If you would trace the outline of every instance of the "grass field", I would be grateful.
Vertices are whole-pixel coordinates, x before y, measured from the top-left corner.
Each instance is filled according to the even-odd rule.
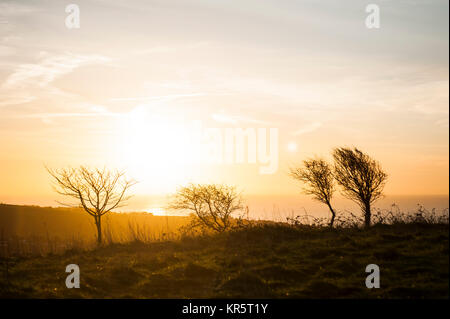
[[[51,253],[61,253],[69,249],[90,249],[96,246],[96,231],[93,218],[81,209],[76,208],[24,206],[0,204],[0,257],[45,255]],[[186,216],[155,216],[151,214],[142,212],[128,213],[115,213],[111,212],[103,217],[103,238],[106,243],[123,243],[137,240],[147,242],[179,238],[178,229],[189,222],[190,218]]]
[[[210,298],[229,297],[242,298],[449,298],[449,225],[416,224],[378,225],[366,230],[353,228],[334,230],[321,227],[295,226],[286,224],[264,223],[230,232],[149,243],[136,241],[124,244],[112,244],[92,250],[69,250],[62,254],[56,254],[40,257],[16,257],[2,260],[0,286],[0,296],[4,298]],[[68,289],[65,285],[65,267],[69,264],[77,264],[80,268],[82,286],[78,289]],[[381,288],[368,290],[365,285],[365,267],[369,264],[377,264],[380,268]]]

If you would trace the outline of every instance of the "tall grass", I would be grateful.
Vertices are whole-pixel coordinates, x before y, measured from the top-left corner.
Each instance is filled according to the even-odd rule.
[[[69,250],[83,251],[93,249],[97,247],[97,242],[93,231],[93,235],[87,238],[73,235],[68,237],[52,236],[48,233],[44,236],[35,235],[29,236],[22,236],[14,235],[6,236],[1,231],[0,240],[0,260],[16,257],[30,257],[64,253]],[[176,240],[180,238],[181,232],[176,228],[172,229],[167,226],[156,225],[142,224],[135,220],[129,220],[126,227],[115,225],[113,226],[111,220],[105,219],[103,230],[103,245],[118,244],[122,244],[132,242],[139,242],[146,243],[169,240]]]
[[[389,209],[383,209],[375,208],[372,213],[372,225],[386,225],[409,224],[449,224],[449,209],[447,208],[439,212],[436,209],[428,210],[418,203],[416,211],[402,211],[397,204],[392,204]],[[323,217],[317,217],[309,215],[305,211],[305,214],[286,218],[287,223],[295,226],[298,225],[320,227],[326,227],[329,223],[329,218]],[[361,228],[364,224],[364,219],[362,215],[358,216],[352,212],[346,211],[343,213],[338,213],[335,220],[335,228]]]
[[[190,227],[192,219],[185,219],[182,223],[170,221],[178,217],[166,217],[164,222],[159,221],[154,223],[144,222],[140,219],[127,217],[125,222],[118,222],[117,217],[104,219],[103,228],[103,239],[104,245],[129,243],[136,242],[148,243],[162,241],[172,241],[194,236],[205,234],[205,230],[193,231]],[[30,235],[26,236],[12,235],[5,235],[4,231],[0,229],[0,261],[9,260],[10,258],[40,256],[52,254],[60,254],[70,250],[84,251],[93,249],[97,247],[94,229],[91,236],[81,235],[53,236],[47,231],[45,235]],[[449,209],[438,212],[434,209],[428,210],[419,204],[414,212],[402,212],[397,205],[393,204],[389,209],[374,209],[372,220],[372,225],[421,224],[449,224]],[[309,215],[305,212],[304,214],[286,218],[286,223],[292,226],[327,227],[329,222],[328,218]],[[359,228],[363,226],[363,217],[347,211],[338,215],[335,221],[335,229],[352,228]],[[273,222],[262,220],[256,220],[244,219],[235,224],[239,228],[252,227]]]

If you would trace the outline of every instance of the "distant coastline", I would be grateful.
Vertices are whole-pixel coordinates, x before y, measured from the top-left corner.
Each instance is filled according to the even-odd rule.
[[[247,205],[249,209],[249,218],[283,221],[288,217],[295,215],[307,214],[319,217],[328,215],[327,207],[303,195],[298,195],[252,195],[244,196]],[[445,195],[387,195],[382,199],[375,203],[373,207],[384,210],[391,208],[392,204],[396,204],[402,212],[411,212],[417,210],[418,205],[422,205],[425,209],[430,210],[435,209],[439,213],[449,208],[449,194]],[[118,211],[127,213],[136,212],[144,212],[151,213],[156,216],[186,216],[181,212],[171,212],[164,209],[169,196],[144,196],[136,195],[130,202],[128,206]],[[360,208],[350,201],[339,196],[334,199],[336,208],[343,214],[348,211],[358,214]],[[0,200],[0,203],[5,204],[23,206],[54,207],[52,208],[61,207],[54,201],[35,203],[29,202],[21,203],[13,200],[7,201]]]

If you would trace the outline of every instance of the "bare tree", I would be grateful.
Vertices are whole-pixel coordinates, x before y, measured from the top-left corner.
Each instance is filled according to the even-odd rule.
[[[335,211],[332,207],[331,202],[335,188],[335,184],[332,169],[328,163],[322,159],[319,158],[315,159],[303,160],[303,167],[293,168],[290,169],[290,176],[295,179],[305,184],[303,190],[305,194],[310,195],[316,200],[327,205],[332,215],[329,226],[333,227],[334,222],[336,215]]]
[[[334,170],[334,175],[337,182],[343,189],[343,195],[358,204],[363,211],[365,223],[365,227],[370,227],[371,221],[371,204],[383,196],[382,192],[387,178],[387,174],[382,169],[379,163],[366,154],[356,148],[352,149],[343,147],[334,149],[333,156],[335,161]]]
[[[191,184],[189,186],[183,187],[178,190],[168,208],[178,210],[187,210],[193,212],[203,226],[218,232],[222,232],[230,228],[232,222],[231,217],[232,213],[243,209],[242,200],[241,196],[237,193],[235,188],[231,186],[210,184],[209,185]]]
[[[73,198],[78,202],[77,204],[65,203],[60,203],[66,206],[79,207],[83,208],[86,212],[94,218],[97,231],[97,240],[98,244],[102,244],[102,233],[101,220],[102,216],[115,209],[123,206],[130,196],[126,196],[127,190],[137,182],[126,179],[124,172],[95,169],[91,169],[81,166],[79,168],[59,169],[46,169],[53,178],[54,186],[55,191],[62,195]]]

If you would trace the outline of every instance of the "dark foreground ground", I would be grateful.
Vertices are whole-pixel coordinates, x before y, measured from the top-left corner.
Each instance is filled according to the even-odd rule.
[[[35,258],[11,259],[8,263],[8,272],[4,261],[0,273],[0,297],[13,298],[216,298],[224,297],[247,298],[449,298],[449,225],[429,225],[407,224],[390,226],[382,225],[366,230],[351,229],[333,230],[314,228],[296,228],[285,225],[265,225],[218,235],[192,238],[174,242],[162,242],[147,244],[137,242],[123,245],[112,245],[87,252],[71,251],[64,254]],[[81,272],[81,289],[67,289],[65,285],[66,276],[65,269],[67,264],[78,264]],[[369,264],[376,264],[380,267],[381,289],[367,289],[365,285],[365,267]]]

